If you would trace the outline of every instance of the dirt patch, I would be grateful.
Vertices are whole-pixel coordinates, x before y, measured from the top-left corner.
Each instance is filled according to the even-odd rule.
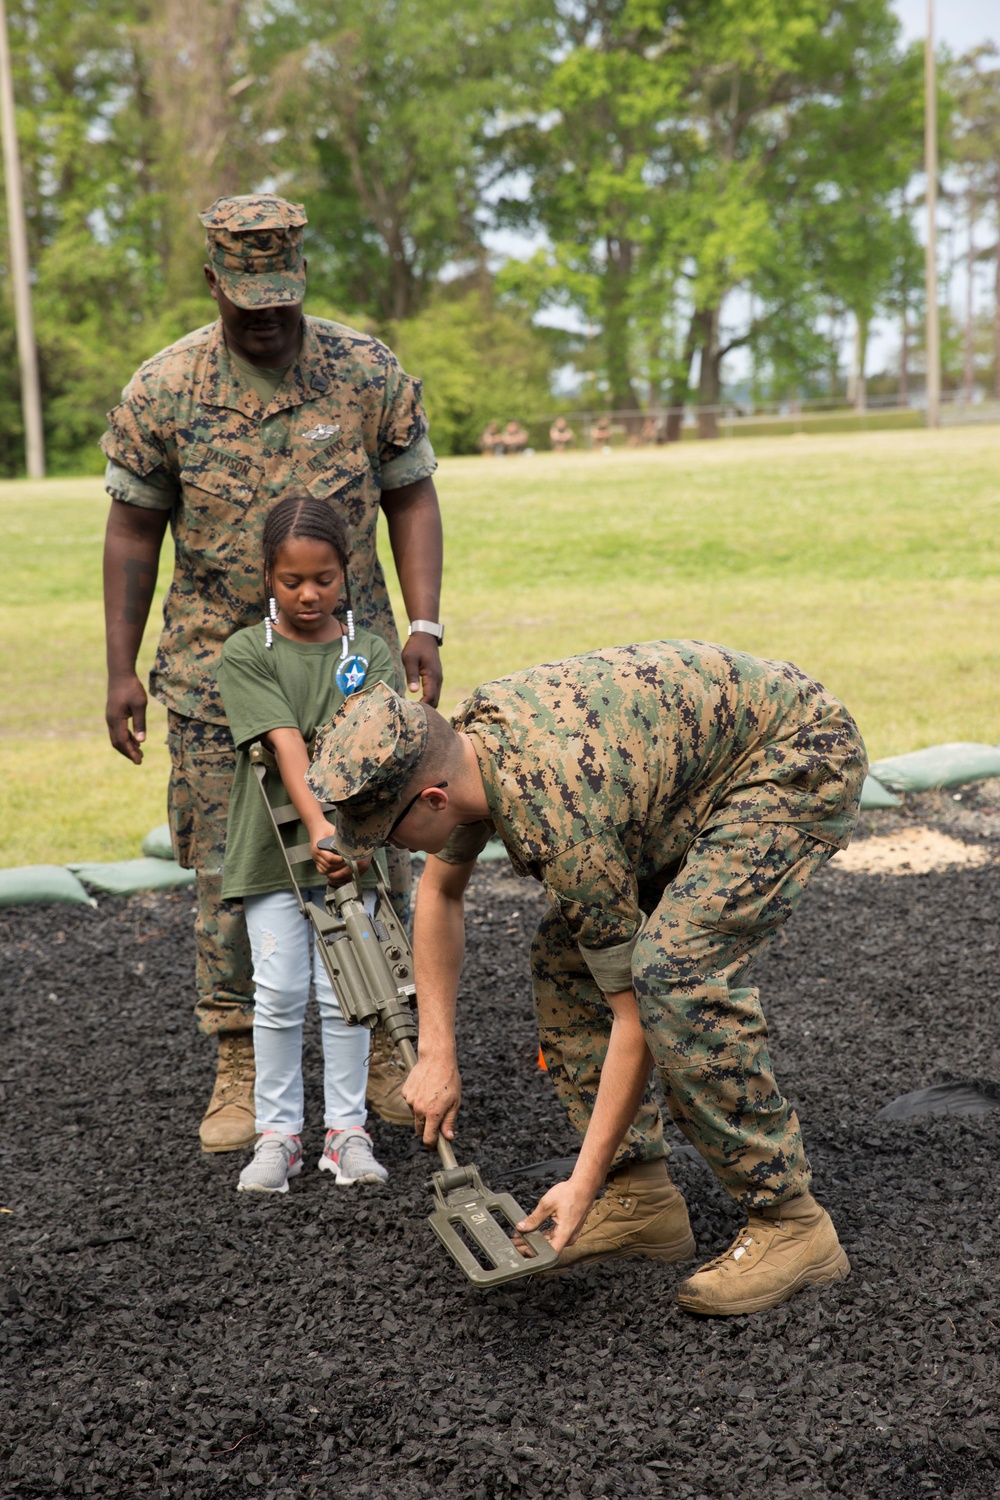
[[[934,828],[919,825],[903,827],[892,833],[878,834],[862,839],[835,855],[831,862],[831,869],[855,873],[903,875],[923,874],[950,868],[976,866],[988,863],[993,857],[989,848],[981,844],[970,844]]]

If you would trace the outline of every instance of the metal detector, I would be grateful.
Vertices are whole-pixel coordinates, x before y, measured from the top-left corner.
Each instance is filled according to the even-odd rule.
[[[276,765],[273,755],[258,742],[250,747],[250,758],[303,917],[310,922],[346,1024],[373,1028],[379,1021],[398,1050],[408,1074],[417,1061],[416,992],[411,948],[380,871],[373,865],[377,881],[373,915],[365,911],[357,866],[347,858],[353,879],[339,886],[327,886],[323,907],[303,899],[291,865],[310,856],[309,846],[285,847],[280,825],[299,820],[295,807],[271,808],[264,784],[267,769]],[[472,1284],[484,1289],[553,1269],[559,1256],[539,1230],[519,1235],[530,1254],[521,1254],[509,1233],[526,1214],[509,1193],[495,1193],[484,1185],[476,1165],[460,1166],[450,1143],[439,1133],[436,1145],[442,1169],[431,1174],[436,1206],[428,1221],[439,1240]],[[321,841],[320,846],[338,854],[333,838]]]

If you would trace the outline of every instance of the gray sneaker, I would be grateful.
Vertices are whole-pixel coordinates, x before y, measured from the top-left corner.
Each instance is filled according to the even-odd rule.
[[[288,1179],[298,1175],[302,1167],[302,1151],[300,1139],[296,1136],[285,1135],[277,1131],[266,1131],[259,1138],[256,1144],[252,1161],[244,1168],[240,1176],[237,1191],[246,1191],[286,1193],[288,1189]]]
[[[337,1185],[352,1185],[356,1183],[383,1183],[388,1181],[389,1173],[374,1157],[371,1138],[362,1127],[352,1127],[346,1130],[338,1132],[331,1130],[327,1133],[324,1150],[318,1164],[320,1170],[334,1173]]]

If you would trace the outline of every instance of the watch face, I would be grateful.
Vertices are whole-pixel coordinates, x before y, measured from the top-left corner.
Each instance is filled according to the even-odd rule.
[[[364,685],[369,664],[368,659],[359,654],[353,654],[338,662],[335,674],[335,682],[339,689],[347,696],[359,690]]]

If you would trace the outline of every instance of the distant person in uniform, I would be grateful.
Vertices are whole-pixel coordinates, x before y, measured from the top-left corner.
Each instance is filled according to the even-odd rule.
[[[599,449],[603,452],[609,449],[611,434],[612,430],[610,420],[606,417],[602,416],[595,421],[591,428],[591,440],[594,447]]]
[[[490,421],[480,437],[479,444],[480,451],[486,456],[496,456],[498,445],[501,441],[499,433],[499,421]]]
[[[575,435],[573,430],[568,424],[564,417],[559,416],[550,428],[549,435],[553,450],[558,453],[562,452],[575,441]]]
[[[261,616],[261,536],[266,514],[288,491],[304,489],[340,515],[350,536],[356,621],[386,640],[395,663],[397,684],[437,703],[441,685],[439,603],[442,550],[441,522],[432,475],[436,467],[418,382],[405,374],[385,344],[334,322],[305,316],[304,208],[268,193],[219,199],[201,215],[209,258],[204,272],[219,318],[155,355],[136,372],[108,419],[106,485],[112,500],[105,543],[105,596],[109,674],[107,719],[112,746],[138,766],[143,757],[147,697],[135,667],[157,577],[161,544],[169,524],[174,541],[174,569],[149,688],[167,708],[171,769],[167,809],[178,862],[197,871],[196,1014],[201,1031],[219,1037],[216,1083],[199,1134],[204,1151],[240,1150],[254,1143],[253,991],[250,954],[242,905],[222,897],[226,818],[236,755],[215,675],[226,639]],[[369,1103],[385,1118],[408,1122],[397,1063],[383,1042],[369,1072]],[[412,633],[401,653],[376,545],[379,512],[384,513]],[[405,896],[409,869],[397,860],[391,871],[395,893]]]
[[[348,700],[319,736],[308,782],[332,804],[338,848],[357,859],[386,842],[429,853],[419,887],[414,942],[420,1033],[418,1063],[403,1087],[426,1145],[452,1133],[462,1094],[454,1035],[464,945],[464,893],[479,854],[494,833],[502,840],[517,875],[540,881],[550,904],[532,944],[531,967],[540,1041],[551,1081],[583,1143],[571,1178],[552,1187],[517,1229],[539,1228],[548,1218],[561,1266],[639,1256],[663,1263],[691,1259],[696,1249],[684,1200],[669,1178],[661,1114],[648,1084],[655,1066],[672,1118],[748,1218],[731,1246],[680,1284],[680,1306],[702,1314],[737,1315],[774,1307],[805,1286],[844,1279],[850,1268],[830,1216],[815,1200],[799,1122],[775,1081],[752,962],[792,914],[809,880],[851,838],[867,762],[858,728],[838,699],[793,666],[694,641],[656,641],[602,650],[513,673],[474,690],[450,725],[431,708],[406,702],[381,684]]]
[[[512,419],[504,427],[501,436],[502,445],[504,453],[519,454],[523,452],[528,443],[528,434],[525,428]]]

